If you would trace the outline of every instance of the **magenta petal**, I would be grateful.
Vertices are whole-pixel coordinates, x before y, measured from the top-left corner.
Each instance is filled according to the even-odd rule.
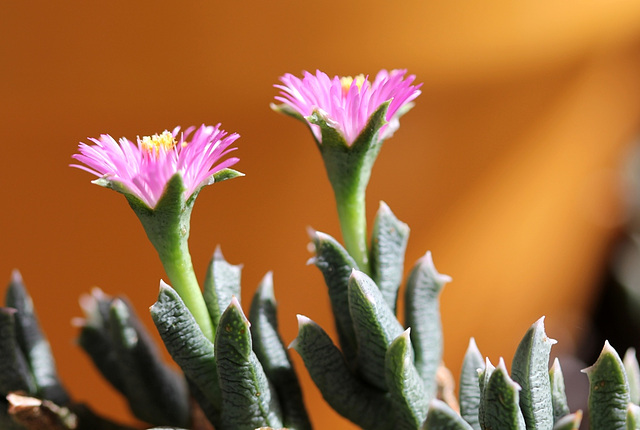
[[[102,135],[98,138],[89,138],[93,145],[79,143],[78,152],[71,157],[83,164],[72,165],[111,182],[116,183],[141,200],[151,208],[155,207],[161,197],[170,178],[177,173],[182,174],[185,189],[185,199],[189,198],[193,193],[215,173],[236,163],[238,158],[222,159],[230,152],[238,148],[229,146],[240,136],[234,133],[229,136],[219,125],[213,126],[190,127],[180,134],[180,127],[174,128],[168,137],[170,142],[174,138],[175,145],[170,148],[159,147],[154,151],[145,150],[139,138],[136,144],[123,137],[118,144],[110,135]]]
[[[412,85],[416,77],[412,75],[405,78],[406,70],[380,71],[372,83],[366,78],[359,86],[356,78],[344,89],[340,77],[329,78],[326,74],[318,70],[315,75],[305,71],[302,80],[288,73],[279,78],[282,84],[273,85],[281,91],[276,99],[304,117],[308,117],[316,110],[323,112],[330,124],[334,124],[337,131],[341,133],[347,143],[351,145],[358,137],[368,122],[370,117],[384,102],[391,101],[385,119],[393,124],[398,124],[397,120],[404,106],[412,102],[420,93],[419,89],[422,84]],[[384,126],[380,130],[382,138],[387,137],[398,127]],[[321,135],[318,125],[309,124],[316,138],[321,142]]]

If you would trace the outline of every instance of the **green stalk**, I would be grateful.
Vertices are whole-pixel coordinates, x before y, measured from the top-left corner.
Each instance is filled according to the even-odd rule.
[[[198,282],[193,267],[186,238],[182,240],[176,241],[170,241],[164,245],[171,245],[156,249],[169,279],[172,287],[176,290],[186,306],[189,310],[198,324],[205,337],[213,342],[214,336],[213,326]]]
[[[340,225],[346,249],[356,262],[360,271],[370,274],[369,256],[368,247],[365,196],[366,183],[364,187],[360,187],[356,186],[352,187],[346,186],[334,188]]]

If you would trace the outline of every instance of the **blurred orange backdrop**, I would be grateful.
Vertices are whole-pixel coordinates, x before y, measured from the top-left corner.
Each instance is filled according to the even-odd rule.
[[[20,268],[49,337],[63,378],[77,400],[89,402],[100,412],[132,423],[123,401],[105,384],[76,345],[71,318],[80,315],[76,297],[97,285],[108,293],[129,295],[147,326],[154,331],[147,309],[154,302],[163,269],[123,196],[90,184],[89,174],[68,167],[78,142],[102,133],[133,138],[181,126],[221,123],[224,129],[241,134],[238,167],[247,177],[204,189],[193,214],[191,252],[200,278],[217,244],[231,263],[243,263],[243,302],[246,306],[262,275],[273,269],[283,337],[289,343],[296,335],[295,313],[305,314],[327,328],[331,327],[328,301],[318,269],[307,265],[307,225],[340,237],[331,190],[310,135],[304,126],[269,110],[278,76],[319,68],[331,75],[375,74],[380,68],[406,68],[425,84],[413,110],[401,120],[401,129],[383,147],[367,194],[370,220],[382,199],[412,228],[406,266],[431,249],[437,267],[455,280],[444,290],[442,302],[446,362],[456,375],[470,336],[475,336],[482,352],[495,360],[502,355],[509,361],[526,327],[545,314],[549,335],[560,340],[553,352],[570,351],[587,329],[585,318],[611,237],[624,218],[620,203],[618,172],[630,143],[637,134],[640,117],[640,3],[633,0],[542,2],[352,2],[330,0],[322,2],[3,2],[0,6],[0,118],[3,130],[0,200],[0,274],[8,282],[11,269]],[[327,407],[293,353],[316,428],[353,428]]]

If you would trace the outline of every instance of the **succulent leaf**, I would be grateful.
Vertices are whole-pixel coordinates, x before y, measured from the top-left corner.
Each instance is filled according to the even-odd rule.
[[[36,386],[36,395],[63,406],[69,402],[69,396],[59,380],[52,352],[48,341],[40,327],[32,300],[26,289],[18,271],[14,271],[6,295],[6,305],[17,310],[14,316],[17,342],[24,355]]]
[[[579,410],[572,414],[569,414],[559,419],[554,425],[553,430],[578,430],[582,421],[583,412]]]
[[[554,362],[549,372],[550,386],[552,398],[553,416],[554,423],[556,423],[562,418],[570,414],[570,410],[567,401],[565,390],[565,384],[563,375],[559,360],[555,358]]]
[[[220,421],[220,406],[222,401],[213,344],[204,335],[193,317],[176,291],[162,281],[157,301],[150,308],[151,316],[168,351],[188,379],[191,385],[195,385],[201,395],[194,396],[207,416],[214,425],[218,425]]]
[[[640,406],[630,402],[627,409],[626,428],[628,430],[640,430]]]
[[[273,289],[273,281],[271,271],[263,279],[253,298],[249,315],[251,323],[250,327],[253,343],[253,349],[264,370],[267,377],[273,384],[277,394],[282,409],[283,423],[287,428],[294,430],[311,430],[311,425],[303,401],[301,388],[294,370],[292,362],[278,332],[277,309]]]
[[[438,273],[435,268],[430,251],[425,256],[417,261],[409,276],[405,293],[405,326],[411,327],[411,338],[415,354],[415,364],[425,384],[427,395],[434,396],[436,389],[436,372],[442,360],[443,342],[439,303],[439,295],[444,285],[452,280],[449,276]]]
[[[636,355],[636,352],[634,348],[629,348],[626,352],[623,359],[623,363],[629,386],[630,401],[636,405],[640,404],[640,369]]]
[[[477,370],[478,374],[478,381],[481,394],[480,404],[478,410],[478,420],[482,429],[486,429],[485,418],[485,404],[484,399],[485,393],[485,389],[488,384],[490,378],[495,369],[487,356],[485,363],[483,367]]]
[[[595,364],[582,371],[588,375],[590,385],[589,398],[589,421],[592,429],[623,430],[626,426],[627,409],[630,400],[628,384],[622,361],[613,347],[606,341],[602,351]]]
[[[413,363],[413,353],[410,338],[410,329],[407,329],[393,341],[386,352],[385,361],[385,374],[386,382],[394,408],[396,417],[396,429],[416,430],[425,421],[428,405],[428,399],[424,392],[424,385]]]
[[[356,356],[357,344],[351,316],[349,310],[348,291],[349,279],[353,270],[357,265],[353,259],[341,245],[332,237],[322,232],[312,231],[310,233],[315,249],[316,256],[311,260],[322,273],[326,284],[338,335],[340,346],[343,353],[348,362],[352,363]]]
[[[129,305],[122,300],[117,298],[112,301],[110,317],[112,336],[125,389],[124,393],[135,416],[144,421],[154,424],[165,424],[181,426],[187,426],[189,419],[189,397],[184,379],[177,373],[165,365],[160,359],[160,353],[144,328]]]
[[[359,372],[367,382],[381,389],[386,390],[387,386],[385,378],[385,355],[393,340],[403,332],[403,328],[397,320],[384,299],[381,292],[372,280],[365,273],[354,270],[349,280],[349,308],[354,326],[358,348],[357,362]]]
[[[16,337],[16,325],[15,316],[17,310],[10,308],[0,308],[0,351],[3,351],[0,355],[0,394],[4,397],[9,393],[15,391],[21,391],[31,395],[35,394],[37,390],[35,382],[28,366],[26,358],[21,350]]]
[[[219,320],[223,312],[229,305],[234,296],[240,301],[241,287],[241,275],[242,265],[231,265],[225,259],[219,246],[210,261],[204,283],[204,298],[215,330],[217,330]]]
[[[520,386],[509,377],[506,367],[501,357],[499,364],[492,373],[483,390],[484,422],[483,428],[488,429],[499,429],[524,430],[526,427],[523,415],[520,409],[519,396]]]
[[[384,393],[355,377],[351,372],[340,351],[333,343],[330,337],[315,323],[306,317],[298,315],[299,329],[297,338],[293,341],[290,347],[294,349],[300,354],[311,377],[325,399],[336,412],[367,430],[394,430],[394,414],[391,402]]]
[[[398,292],[403,276],[405,253],[409,235],[409,229],[408,225],[398,220],[385,202],[381,202],[374,224],[371,241],[371,277],[379,288],[391,310],[395,313],[397,301]]]
[[[273,393],[264,371],[252,349],[252,342],[249,322],[246,318],[237,299],[234,297],[220,319],[215,341],[216,360],[222,396],[222,409],[221,428],[244,430],[253,430],[259,427],[282,427],[281,414],[277,396]]]
[[[426,418],[420,430],[471,430],[474,428],[444,402],[437,399],[433,399],[430,404]]]
[[[465,421],[475,430],[480,430],[480,424],[478,416],[481,394],[479,380],[478,370],[484,369],[485,364],[476,343],[474,338],[471,338],[463,361],[459,385],[459,394],[460,414]]]
[[[231,179],[238,177],[244,176],[244,174],[240,172],[233,169],[227,168],[226,168],[216,172],[213,176],[214,182],[216,183]]]
[[[512,379],[521,386],[520,399],[520,405],[528,430],[551,430],[553,426],[553,407],[549,376],[549,358],[551,347],[556,341],[547,337],[544,328],[544,316],[531,326],[520,343],[515,353],[512,364]]]

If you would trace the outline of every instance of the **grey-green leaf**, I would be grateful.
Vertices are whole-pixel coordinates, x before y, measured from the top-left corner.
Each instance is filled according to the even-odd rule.
[[[124,393],[134,414],[141,420],[154,424],[164,424],[180,426],[186,426],[189,421],[189,396],[185,382],[181,375],[165,365],[160,358],[161,354],[131,308],[122,299],[113,299],[110,316],[112,335],[123,381],[125,385]]]
[[[306,317],[298,315],[299,329],[297,338],[293,341],[290,347],[296,350],[302,358],[315,384],[319,389],[325,399],[336,412],[365,429],[372,430],[394,430],[394,413],[390,402],[384,393],[365,383],[352,374],[341,353],[326,333],[315,323]]]
[[[636,355],[636,352],[634,348],[629,348],[624,355],[623,362],[629,385],[630,401],[636,405],[640,404],[640,369]]]
[[[559,419],[554,425],[553,430],[578,430],[582,421],[583,412],[579,410],[572,414],[569,414]]]
[[[520,343],[515,353],[512,364],[511,375],[514,381],[518,383],[522,389],[520,393],[520,405],[528,430],[551,430],[554,422],[553,415],[553,407],[549,376],[549,357],[551,348],[556,341],[547,337],[544,328],[544,316],[531,326]]]
[[[405,326],[411,327],[411,338],[415,354],[415,364],[425,384],[427,395],[434,396],[436,389],[436,372],[442,360],[443,343],[441,321],[439,305],[439,295],[444,285],[452,280],[449,276],[438,273],[433,263],[431,253],[427,252],[425,256],[417,261],[409,276],[405,293]]]
[[[229,305],[233,296],[240,300],[241,288],[241,275],[242,265],[231,265],[225,259],[220,248],[217,247],[209,264],[204,283],[204,298],[215,330],[217,330],[218,324],[222,314]]]
[[[485,416],[485,389],[488,384],[490,378],[495,369],[487,356],[485,361],[485,365],[481,368],[477,370],[478,374],[478,379],[481,396],[480,404],[478,410],[478,420],[482,429],[486,429]]]
[[[302,392],[289,355],[278,332],[277,309],[273,289],[272,273],[268,272],[263,279],[253,298],[249,315],[254,351],[263,368],[268,379],[272,382],[277,394],[282,410],[284,427],[294,430],[311,430],[311,424],[303,402]]]
[[[459,415],[444,402],[434,398],[429,405],[427,417],[421,429],[422,430],[472,430],[473,428]]]
[[[348,362],[352,363],[356,356],[357,345],[353,324],[349,310],[348,293],[349,278],[353,269],[357,267],[356,263],[343,247],[332,237],[324,233],[311,230],[310,235],[314,245],[316,256],[310,260],[322,272],[326,284],[338,335],[340,346],[344,355]]]
[[[480,430],[480,424],[478,416],[481,396],[479,380],[478,370],[484,369],[485,363],[476,344],[475,339],[471,338],[463,361],[459,385],[459,395],[460,413],[463,419],[475,430]]]
[[[509,377],[506,367],[502,358],[501,358],[498,365],[492,373],[484,388],[482,401],[484,408],[484,429],[498,429],[523,430],[526,428],[524,418],[519,405],[519,396],[520,386]]]
[[[405,253],[409,235],[409,229],[408,225],[398,220],[385,202],[380,202],[380,206],[374,222],[371,241],[371,264],[372,278],[378,286],[391,310],[395,313],[397,301],[398,292],[403,276]]]
[[[166,347],[173,359],[179,366],[191,383],[196,385],[203,397],[195,396],[214,425],[219,425],[220,419],[221,395],[214,350],[214,346],[205,336],[177,292],[165,283],[161,281],[159,294],[156,303],[150,308],[151,316]]]
[[[216,359],[222,397],[222,423],[220,427],[241,430],[253,430],[260,427],[282,427],[281,413],[277,397],[273,392],[264,371],[252,349],[252,341],[249,326],[249,322],[244,315],[237,299],[234,297],[220,319],[215,341]]]
[[[0,308],[0,351],[3,351],[0,355],[0,393],[4,396],[10,392],[15,391],[22,391],[33,396],[36,392],[36,385],[31,374],[26,360],[20,348],[16,337],[15,318],[16,310],[12,308]]]
[[[416,430],[425,421],[429,400],[424,391],[424,385],[413,363],[414,356],[410,340],[410,327],[397,337],[388,348],[385,359],[385,379],[394,408],[396,416],[396,429]]]
[[[628,384],[622,361],[616,351],[607,341],[599,357],[594,365],[582,371],[588,375],[590,385],[589,398],[589,420],[591,428],[595,430],[621,430],[626,428],[626,422],[627,408],[630,401]]]
[[[403,332],[403,328],[397,320],[384,299],[380,291],[372,280],[365,273],[354,270],[349,280],[349,309],[354,326],[358,348],[357,357],[358,371],[368,383],[386,391],[385,368],[385,357],[387,350],[395,338]]]
[[[15,317],[15,327],[17,341],[27,361],[37,389],[36,395],[41,398],[47,399],[59,405],[65,405],[70,401],[69,396],[59,380],[52,352],[48,341],[41,329],[32,300],[25,287],[20,274],[17,270],[12,273],[12,278],[6,293],[6,305],[17,310]]]
[[[555,358],[554,362],[549,372],[550,386],[552,397],[553,415],[554,423],[556,423],[563,417],[571,413],[570,412],[565,391],[565,384],[563,375],[559,360]]]

